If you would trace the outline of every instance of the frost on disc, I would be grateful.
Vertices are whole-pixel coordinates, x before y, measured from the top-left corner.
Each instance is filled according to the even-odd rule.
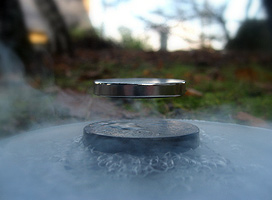
[[[183,177],[187,174],[197,174],[208,175],[210,173],[214,173],[215,170],[230,170],[230,164],[229,160],[211,150],[207,146],[203,145],[196,149],[183,153],[174,152],[170,151],[166,153],[160,153],[149,155],[132,155],[124,153],[115,153],[113,154],[96,151],[90,146],[85,148],[80,140],[77,144],[77,150],[72,149],[67,157],[66,168],[78,170],[78,166],[84,165],[81,170],[92,169],[99,170],[103,173],[115,177],[145,177],[151,175],[165,173],[172,170],[181,174]],[[80,151],[82,155],[78,155]],[[85,163],[81,163],[83,159]]]

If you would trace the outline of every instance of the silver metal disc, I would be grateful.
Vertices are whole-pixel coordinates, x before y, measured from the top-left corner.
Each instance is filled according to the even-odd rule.
[[[88,146],[102,152],[116,153],[120,152],[134,154],[148,154],[152,153],[173,151],[184,152],[199,146],[199,130],[197,126],[177,120],[162,120],[144,119],[142,120],[127,120],[105,121],[94,122],[84,128],[83,143]]]
[[[134,98],[156,98],[175,97],[182,96],[185,92],[185,81],[177,79],[168,79],[146,78],[127,78],[123,79],[104,79],[96,80],[94,88],[94,94],[101,96],[113,97]]]

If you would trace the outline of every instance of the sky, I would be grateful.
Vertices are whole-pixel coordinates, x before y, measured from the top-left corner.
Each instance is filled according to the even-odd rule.
[[[150,13],[158,8],[170,9],[169,0],[131,0],[117,5],[119,6],[103,8],[101,0],[92,0],[90,4],[91,9],[89,15],[92,23],[96,28],[100,29],[103,25],[104,35],[109,38],[117,40],[120,40],[120,35],[118,29],[119,27],[124,26],[132,30],[133,36],[139,38],[146,40],[151,45],[154,50],[158,50],[160,45],[159,42],[159,35],[157,32],[150,30],[144,22],[138,19],[139,16],[150,19],[154,22],[162,22],[162,19]],[[177,21],[168,22],[172,28],[170,31],[168,42],[168,51],[185,50],[196,48],[198,44],[189,43],[182,38],[186,38],[195,41],[199,40],[200,28],[199,23],[195,22],[178,23]],[[227,19],[227,27],[232,37],[234,36],[241,22],[245,17],[245,10],[248,0],[238,0],[240,1],[230,0],[225,15],[225,19]],[[256,17],[260,18],[264,18],[265,15],[261,5],[261,0],[253,0],[249,15],[250,18]],[[224,41],[219,41],[211,43],[214,49],[222,49],[224,45]],[[220,5],[226,1],[224,0],[210,0],[213,5]],[[215,26],[209,29],[212,32],[222,33],[220,27]]]

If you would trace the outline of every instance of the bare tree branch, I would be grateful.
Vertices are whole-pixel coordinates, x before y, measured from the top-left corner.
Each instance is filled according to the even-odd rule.
[[[245,19],[247,20],[249,17],[249,12],[253,1],[252,0],[248,0],[245,13],[246,13],[246,15]]]

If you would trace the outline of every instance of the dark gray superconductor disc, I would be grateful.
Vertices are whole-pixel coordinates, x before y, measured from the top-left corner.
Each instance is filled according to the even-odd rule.
[[[116,153],[121,152],[133,154],[146,154],[160,152],[165,152],[174,151],[183,152],[198,147],[199,143],[199,130],[197,126],[177,120],[169,119],[171,120],[154,120],[150,119],[148,120],[142,119],[144,120],[128,120],[106,121],[93,122],[84,128],[83,141],[84,145],[93,148],[98,151],[112,153]]]

